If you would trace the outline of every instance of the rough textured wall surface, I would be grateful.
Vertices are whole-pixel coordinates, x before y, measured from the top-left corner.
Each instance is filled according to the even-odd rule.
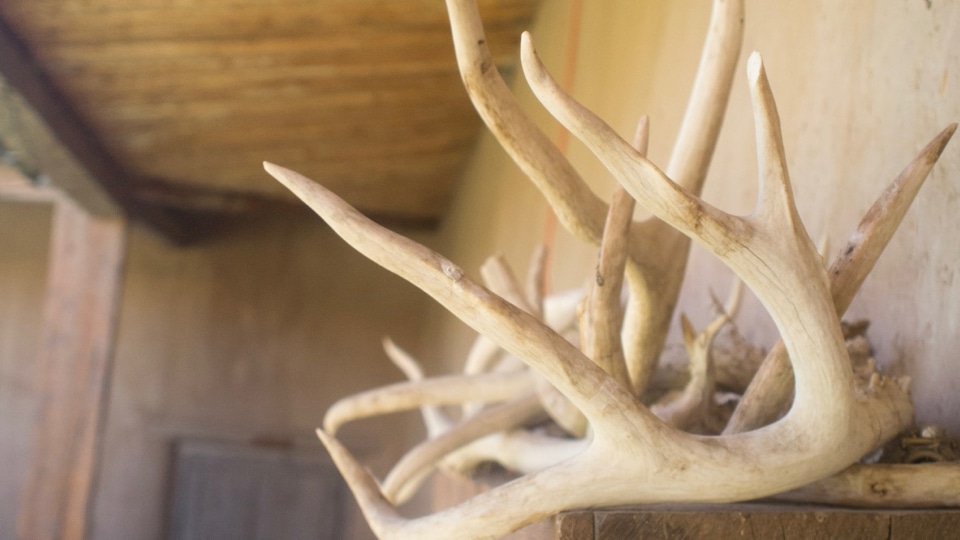
[[[183,439],[291,445],[303,452],[325,453],[313,433],[331,402],[348,394],[403,379],[382,353],[379,338],[390,334],[401,345],[416,353],[421,321],[409,314],[422,311],[425,295],[356,254],[312,215],[300,215],[251,223],[245,231],[210,244],[184,249],[174,248],[136,226],[131,231],[110,398],[91,532],[94,539],[159,539],[165,537],[173,443]],[[28,462],[38,404],[35,356],[45,286],[50,210],[41,206],[2,204],[0,212],[0,539],[13,538],[19,492]],[[381,475],[421,434],[418,418],[412,414],[346,425],[342,439]],[[351,498],[347,501],[350,538],[372,538]]]
[[[873,200],[926,143],[951,122],[960,121],[960,4],[939,0],[903,0],[879,4],[863,0],[840,4],[825,0],[802,2],[747,0],[743,51],[721,137],[703,195],[708,202],[733,213],[749,214],[757,194],[753,126],[745,80],[745,55],[760,50],[779,106],[787,156],[799,210],[814,240],[827,236],[834,250],[839,249]],[[912,375],[918,422],[938,423],[960,433],[960,364],[953,359],[960,344],[960,288],[953,284],[960,267],[960,245],[954,232],[960,223],[960,140],[952,141],[847,316],[872,319],[870,334],[880,363],[891,371]],[[709,17],[710,2],[613,1],[585,2],[574,94],[628,139],[640,113],[651,115],[651,159],[664,167],[683,113]],[[546,210],[541,198],[488,135],[478,146],[443,231],[445,253],[473,275],[485,256],[502,251],[516,268],[523,268],[532,245],[540,239]],[[710,289],[723,298],[730,285],[730,273],[718,262],[695,246],[680,307],[699,326],[711,317]],[[545,3],[532,32],[539,52],[554,74],[560,74],[570,1]],[[556,240],[553,280],[555,288],[578,286],[595,264],[595,249],[561,233]],[[573,141],[567,155],[596,192],[607,197],[614,187],[610,176],[579,143]],[[452,366],[459,366],[472,334],[436,310],[434,323],[446,329],[438,353]],[[749,297],[738,323],[745,335],[768,347],[776,340],[776,330],[760,305]],[[557,131],[518,75],[512,83],[521,101],[551,137]]]
[[[93,529],[95,538],[161,538],[164,525],[171,443],[183,437],[245,442],[255,439],[286,442],[324,452],[313,434],[329,404],[344,395],[402,379],[381,352],[380,337],[390,334],[413,351],[419,334],[419,319],[410,316],[426,299],[420,292],[360,257],[312,215],[253,224],[245,233],[212,244],[180,251],[137,229],[131,238],[102,468]],[[381,475],[421,431],[411,416],[370,421],[343,428],[343,439]],[[350,535],[364,538],[363,524]]]

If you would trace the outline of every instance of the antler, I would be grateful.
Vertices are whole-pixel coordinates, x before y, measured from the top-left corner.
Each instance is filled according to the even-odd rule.
[[[905,427],[913,414],[904,379],[891,380],[872,372],[867,378],[853,372],[838,315],[896,227],[916,188],[893,189],[865,218],[866,228],[829,274],[798,216],[791,190],[775,104],[759,55],[752,54],[747,69],[756,126],[760,183],[757,207],[750,216],[732,216],[697,198],[724,110],[742,25],[742,0],[717,0],[698,80],[711,90],[695,90],[666,175],[602,121],[563,92],[538,61],[528,35],[522,40],[522,62],[529,84],[545,107],[596,154],[622,186],[603,233],[608,207],[591,192],[559,153],[520,111],[490,61],[474,4],[465,0],[448,0],[460,69],[473,101],[502,144],[545,194],[567,228],[594,242],[623,242],[624,261],[611,252],[601,260],[599,277],[617,280],[624,264],[631,293],[622,341],[629,367],[626,378],[618,366],[618,345],[611,335],[620,313],[612,287],[588,294],[584,340],[585,355],[542,320],[551,318],[545,300],[529,288],[524,295],[514,277],[487,281],[493,291],[476,283],[453,263],[424,247],[374,224],[329,191],[293,171],[265,163],[266,170],[300,197],[345,240],[370,259],[416,285],[481,334],[470,369],[483,373],[499,347],[524,363],[582,414],[589,424],[588,436],[566,442],[510,430],[540,411],[541,403],[533,392],[479,412],[407,455],[381,486],[330,433],[317,433],[349,484],[374,532],[382,538],[493,538],[564,509],[655,502],[724,502],[758,498],[790,490],[841,471]],[[757,430],[714,437],[694,435],[670,426],[639,401],[663,344],[686,259],[687,237],[699,242],[718,257],[755,293],[776,322],[795,377],[794,404],[780,420]],[[548,466],[442,512],[409,521],[399,515],[390,500],[402,500],[430,467],[456,449],[469,459],[493,455],[510,443],[532,446],[542,443],[559,453],[533,467]],[[630,224],[628,194],[660,220]],[[957,126],[949,127],[919,163],[927,169]],[[693,380],[694,389],[712,385],[709,352],[705,351],[705,385]],[[421,407],[447,398],[420,398],[407,401]],[[702,339],[710,341],[717,328],[708,328]],[[413,380],[423,377],[416,369],[406,369]],[[410,385],[427,388],[427,380],[415,380]]]
[[[922,149],[919,154],[888,187],[865,215],[854,234],[829,269],[831,293],[837,314],[842,315],[849,306],[860,287],[898,227],[927,176],[956,130],[958,125],[954,123],[947,127]],[[775,420],[787,410],[793,397],[793,374],[784,344],[781,340],[776,344],[762,364],[725,429],[725,433],[738,433],[758,428]]]
[[[789,187],[775,106],[758,54],[751,57],[748,70],[756,120],[762,184],[757,210],[751,217],[734,217],[711,207],[672,182],[599,119],[560,91],[536,58],[527,35],[523,41],[523,62],[530,84],[545,106],[595,152],[636,200],[661,219],[706,245],[751,287],[771,313],[794,360],[797,385],[795,405],[782,420],[760,431],[717,438],[698,437],[667,427],[610,376],[541,322],[471,281],[458,267],[427,249],[373,224],[326,190],[291,171],[267,164],[267,170],[309,204],[338,234],[371,259],[414,283],[466,322],[538,371],[584,413],[594,430],[594,440],[583,452],[568,460],[495,489],[438,514],[414,520],[402,520],[380,494],[375,482],[337,441],[322,433],[321,437],[353,489],[376,534],[395,538],[493,537],[560,510],[574,507],[662,501],[729,501],[760,497],[793,488],[839,471],[904,427],[913,413],[904,388],[877,377],[870,386],[858,387],[849,368],[849,360],[821,260],[798,218]]]
[[[524,113],[493,64],[475,0],[446,0],[458,64],[465,87],[476,109],[490,130],[510,156],[543,194],[563,225],[575,235],[589,242],[600,244],[608,206],[593,192],[563,155]],[[664,344],[681,285],[689,249],[689,239],[657,220],[631,223],[625,248],[628,260],[627,279],[631,293],[625,314],[623,349],[634,393],[639,396],[645,389]],[[711,21],[693,89],[668,168],[669,175],[695,195],[701,190],[720,129],[742,40],[743,0],[714,0]]]

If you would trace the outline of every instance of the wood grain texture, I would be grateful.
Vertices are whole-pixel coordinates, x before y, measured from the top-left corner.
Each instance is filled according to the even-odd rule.
[[[405,219],[435,219],[443,215],[452,188],[480,127],[457,74],[444,3],[428,0],[399,3],[377,0],[306,2],[296,0],[201,3],[191,2],[48,1],[17,0],[0,4],[0,14],[91,133],[133,181],[142,178],[287,198],[287,193],[261,172],[262,160],[278,162],[321,178],[362,210]],[[536,9],[537,0],[482,0],[481,5],[496,63],[511,70],[519,39]]]
[[[867,540],[944,539],[953,538],[960,523],[960,510],[921,510],[907,511],[885,510],[849,510],[836,508],[756,504],[739,504],[726,506],[694,506],[573,512],[557,516],[557,539],[593,539],[597,540],[648,539],[660,540],[714,538],[774,539],[839,538],[850,540]],[[587,529],[587,523],[593,525],[595,519],[595,528]]]
[[[30,466],[22,498],[17,528],[18,538],[47,539],[81,539],[85,537],[87,516],[96,477],[98,452],[111,368],[114,336],[118,312],[125,241],[125,222],[119,218],[94,218],[70,201],[64,200],[56,205],[50,252],[48,281],[40,346],[37,354],[40,373],[40,393],[43,397]]]

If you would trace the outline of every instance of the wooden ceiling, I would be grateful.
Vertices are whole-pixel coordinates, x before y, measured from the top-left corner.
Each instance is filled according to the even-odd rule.
[[[442,217],[451,191],[481,125],[464,92],[456,68],[444,2],[438,0],[5,0],[0,3],[0,29],[8,45],[0,48],[0,72],[40,114],[111,194],[137,219],[147,205],[188,206],[223,196],[235,200],[290,200],[290,195],[262,171],[261,161],[268,160],[293,168],[327,185],[361,210],[382,218],[429,222]],[[501,68],[511,71],[521,30],[528,28],[537,0],[479,0],[491,48]],[[48,92],[46,106],[32,94]],[[19,55],[24,68],[10,72]],[[101,171],[91,158],[108,163]]]

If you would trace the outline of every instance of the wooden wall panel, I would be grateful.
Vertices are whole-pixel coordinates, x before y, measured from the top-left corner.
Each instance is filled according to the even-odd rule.
[[[60,200],[55,207],[42,335],[37,357],[40,371],[39,390],[42,400],[30,467],[21,501],[17,531],[21,539],[85,539],[88,512],[96,479],[100,436],[102,432],[122,280],[121,271],[124,258],[125,224],[120,218],[95,218],[69,200]]]

